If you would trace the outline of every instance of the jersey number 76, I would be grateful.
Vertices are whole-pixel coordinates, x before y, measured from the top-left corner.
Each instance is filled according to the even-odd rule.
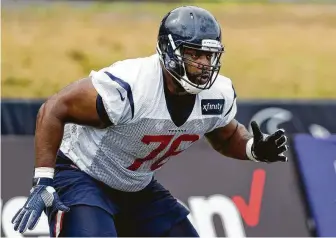
[[[151,143],[161,143],[156,148],[145,157],[136,159],[128,168],[130,170],[135,171],[146,161],[157,159],[151,166],[150,168],[152,171],[157,169],[161,167],[165,163],[168,161],[168,157],[177,155],[184,150],[177,150],[182,142],[189,142],[193,143],[199,139],[199,135],[193,134],[183,134],[176,138],[171,144],[169,148],[165,154],[161,157],[157,158],[158,154],[168,147],[174,136],[175,135],[146,135],[142,138],[142,142],[148,145]]]

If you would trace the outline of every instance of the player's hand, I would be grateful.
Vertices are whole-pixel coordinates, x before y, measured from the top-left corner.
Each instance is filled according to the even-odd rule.
[[[31,189],[30,194],[26,202],[23,207],[19,210],[13,218],[12,222],[14,225],[14,230],[22,233],[26,231],[27,229],[32,230],[34,229],[44,209],[50,207],[57,210],[65,211],[69,211],[69,208],[62,203],[59,198],[55,190],[51,185],[52,185],[53,180],[49,178],[37,178],[37,184]]]
[[[263,162],[275,162],[279,161],[286,162],[288,161],[287,157],[283,153],[288,150],[287,142],[287,138],[283,129],[280,129],[271,135],[267,135],[262,133],[257,123],[254,120],[251,124],[253,135],[252,154],[254,158],[258,161]]]

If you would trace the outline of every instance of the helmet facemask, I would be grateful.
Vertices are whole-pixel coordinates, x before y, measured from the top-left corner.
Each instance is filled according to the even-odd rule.
[[[165,41],[168,43],[163,46],[158,45],[157,48],[158,52],[165,68],[188,93],[192,94],[196,94],[211,87],[217,78],[221,66],[220,61],[221,56],[224,51],[222,44],[218,41],[210,39],[204,39],[200,44],[196,44],[182,41],[177,45],[170,34]],[[210,65],[205,65],[194,60],[190,57],[186,57],[185,51],[192,50],[197,52],[197,54],[207,54],[210,58]],[[187,69],[193,69],[192,72]]]

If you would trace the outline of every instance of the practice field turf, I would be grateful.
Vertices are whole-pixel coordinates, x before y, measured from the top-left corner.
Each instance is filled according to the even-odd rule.
[[[149,55],[155,52],[156,37],[160,19],[170,9],[177,5],[144,4],[136,3],[128,4],[99,4],[78,6],[62,5],[50,5],[2,9],[2,97],[23,98],[33,98],[48,97],[61,88],[75,80],[87,76],[91,70],[96,70],[111,64],[120,59]],[[242,4],[226,3],[228,4],[198,4],[213,12],[223,26],[223,41],[226,47],[226,52],[222,60],[223,65],[221,73],[232,78],[239,98],[336,98],[336,5]]]

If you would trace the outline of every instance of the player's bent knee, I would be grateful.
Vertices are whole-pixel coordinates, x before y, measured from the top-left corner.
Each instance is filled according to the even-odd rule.
[[[53,237],[116,237],[117,234],[112,215],[102,209],[98,207],[83,205],[79,205],[75,206],[70,206],[70,212],[64,213],[57,212],[50,227],[50,232]]]

